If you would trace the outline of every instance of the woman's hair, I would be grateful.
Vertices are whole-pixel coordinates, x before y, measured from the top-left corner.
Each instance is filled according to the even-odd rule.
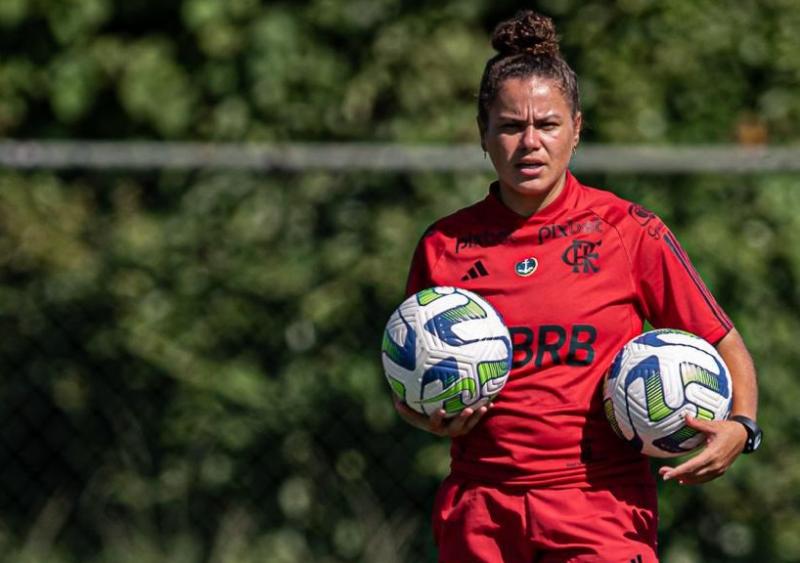
[[[482,128],[487,125],[489,109],[504,81],[511,78],[525,78],[533,76],[547,78],[554,80],[564,95],[569,105],[573,116],[580,110],[579,94],[576,75],[560,54],[555,27],[550,18],[529,10],[522,10],[512,18],[498,24],[493,33],[491,43],[497,54],[487,61],[480,84],[478,99],[478,117]]]

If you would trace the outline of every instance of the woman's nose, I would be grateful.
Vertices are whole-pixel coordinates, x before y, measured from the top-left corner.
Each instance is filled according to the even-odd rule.
[[[534,149],[539,148],[541,141],[539,133],[536,128],[532,125],[528,125],[525,129],[523,133],[523,137],[522,141],[523,145],[526,149]]]

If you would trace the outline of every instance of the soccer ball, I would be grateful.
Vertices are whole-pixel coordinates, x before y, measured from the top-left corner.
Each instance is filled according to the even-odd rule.
[[[686,412],[701,420],[724,420],[731,413],[732,385],[728,369],[714,347],[705,340],[687,332],[668,329],[647,332],[632,339],[618,353],[605,377],[603,398],[606,415],[616,433],[646,455],[665,458],[686,454],[703,445],[705,435],[685,425],[683,416]]]
[[[509,332],[499,315],[490,304],[473,292],[453,287],[434,287],[421,291],[405,300],[390,316],[383,336],[382,357],[385,374],[394,393],[417,412],[429,415],[442,408],[448,417],[454,416],[467,407],[478,407],[488,402],[499,393],[507,380],[512,361],[512,348]]]

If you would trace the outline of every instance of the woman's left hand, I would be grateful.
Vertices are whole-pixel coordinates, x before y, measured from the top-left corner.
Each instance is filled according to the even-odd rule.
[[[665,480],[676,480],[681,484],[700,484],[714,479],[724,474],[743,449],[747,438],[747,433],[742,424],[732,421],[704,421],[688,415],[685,417],[686,425],[701,432],[706,435],[706,447],[701,453],[674,468],[665,466],[659,469],[660,476]]]

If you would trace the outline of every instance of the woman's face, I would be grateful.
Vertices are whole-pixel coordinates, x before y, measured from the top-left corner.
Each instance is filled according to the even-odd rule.
[[[487,151],[496,170],[504,203],[520,214],[531,214],[551,201],[557,196],[563,186],[566,170],[574,147],[578,142],[581,123],[580,112],[573,116],[565,97],[553,79],[535,77],[511,78],[504,81],[488,113],[488,120],[481,132],[483,148]]]

